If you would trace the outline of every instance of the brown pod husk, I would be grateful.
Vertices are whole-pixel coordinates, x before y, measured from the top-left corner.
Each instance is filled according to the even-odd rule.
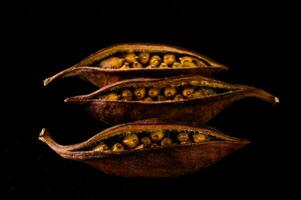
[[[168,120],[170,119],[178,121],[196,122],[201,125],[205,123],[225,108],[236,101],[248,97],[253,97],[261,99],[274,104],[279,102],[278,98],[260,89],[242,85],[234,85],[216,80],[200,76],[181,76],[177,77],[173,77],[160,79],[146,79],[144,78],[121,81],[104,87],[90,94],[86,95],[72,97],[65,99],[65,102],[81,105],[85,106],[89,113],[97,119],[107,123],[116,124],[116,123],[133,121],[150,118],[158,118],[164,120]],[[112,100],[104,98],[109,92],[115,92],[123,89],[124,88],[153,88],[155,87],[162,88],[171,86],[180,88],[185,87],[190,85],[197,88],[206,88],[195,93],[186,99],[164,99],[162,101],[158,94],[158,100],[149,101],[137,100],[126,101],[121,99],[116,100]],[[194,94],[201,94],[201,96],[197,95],[194,96]]]
[[[162,44],[144,44],[134,43],[132,44],[121,44],[108,47],[101,50],[89,56],[77,64],[50,77],[44,80],[44,84],[45,86],[58,79],[74,76],[78,76],[82,79],[86,80],[100,87],[122,80],[140,77],[164,77],[187,74],[195,74],[210,75],[214,72],[222,71],[227,69],[227,67],[205,56],[195,52],[181,48]],[[154,55],[161,54],[159,55],[166,54],[174,54],[178,56],[178,58],[183,57],[187,60],[187,56],[194,58],[197,62],[198,67],[187,67],[177,62],[177,67],[175,67],[164,65],[164,68],[156,66],[157,67],[147,66],[145,64],[141,67],[141,63],[135,62],[141,68],[130,67],[133,63],[127,63],[128,58],[124,54],[135,53],[138,55],[140,53],[150,53]],[[118,59],[116,56],[123,56],[123,58]],[[103,64],[102,61],[109,61]],[[130,59],[135,59],[132,55]]]
[[[131,123],[118,125],[107,129],[97,134],[88,140],[78,144],[65,146],[57,144],[52,138],[45,128],[41,131],[39,139],[44,142],[57,153],[64,158],[83,162],[93,166],[106,173],[111,175],[129,177],[173,177],[187,174],[207,167],[213,164],[227,155],[239,149],[249,143],[249,141],[236,138],[225,135],[214,129],[208,128],[201,128],[191,125],[176,123],[163,122],[158,120],[144,120]],[[177,132],[186,131],[190,134],[203,134],[208,138],[204,141],[196,143],[191,142],[185,143],[175,143],[163,146],[155,145],[145,148],[141,145],[134,149],[127,149],[120,151],[97,151],[94,147],[99,144],[119,142],[120,138],[129,132],[134,133],[140,138],[144,135],[159,130],[164,131],[171,138],[176,137]]]

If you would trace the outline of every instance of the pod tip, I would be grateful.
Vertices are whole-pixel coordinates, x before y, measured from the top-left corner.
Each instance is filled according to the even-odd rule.
[[[43,80],[43,85],[46,87],[47,86],[49,82],[49,78],[47,78]]]
[[[278,97],[274,97],[274,103],[276,104],[280,103],[280,101]]]
[[[38,139],[43,142],[45,141],[44,138],[44,137],[46,133],[46,128],[43,128],[39,134],[39,135]]]

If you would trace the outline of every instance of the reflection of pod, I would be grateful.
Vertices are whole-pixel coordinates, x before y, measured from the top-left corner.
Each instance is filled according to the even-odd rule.
[[[138,177],[163,177],[178,176],[194,172],[213,164],[230,153],[235,151],[249,143],[249,141],[227,136],[213,129],[207,128],[198,128],[194,126],[176,123],[165,123],[155,120],[146,120],[142,121],[114,126],[101,132],[84,142],[77,144],[64,146],[56,143],[45,129],[41,131],[39,139],[44,142],[57,153],[64,158],[84,162],[93,166],[108,174],[119,176]],[[138,133],[149,132],[158,130],[167,130],[180,131],[201,132],[210,136],[210,140],[205,141],[198,143],[174,144],[154,147],[131,149],[113,152],[111,151],[102,152],[93,150],[93,146],[98,143],[115,138],[127,132]]]
[[[44,80],[44,86],[48,85],[52,81],[66,77],[77,76],[94,84],[100,87],[121,80],[139,77],[162,77],[186,74],[201,74],[205,75],[228,69],[223,65],[218,63],[198,53],[172,46],[159,44],[119,44],[101,50],[89,56],[77,64],[50,77]],[[189,68],[180,66],[167,68],[147,68],[148,63],[148,58],[140,60],[144,66],[141,68],[131,68],[125,67],[117,68],[122,64],[118,62],[110,62],[113,57],[116,61],[118,56],[119,56],[129,52],[140,53],[144,53],[144,55],[150,55],[148,53],[155,55],[156,54],[162,55],[170,53],[179,57],[186,56],[190,56],[206,64],[199,66]],[[110,63],[112,63],[112,67],[110,69]],[[105,59],[109,59],[109,62]]]
[[[87,109],[95,118],[108,123],[115,123],[132,121],[149,118],[157,118],[167,120],[172,119],[172,120],[196,122],[203,125],[205,123],[225,108],[234,102],[247,97],[254,97],[273,103],[278,103],[278,98],[260,89],[242,85],[234,85],[212,79],[199,76],[180,76],[182,77],[177,77],[161,79],[132,79],[123,81],[106,86],[88,95],[77,96],[68,98],[65,101],[69,103],[84,105]],[[159,88],[170,86],[177,87],[185,87],[192,85],[195,87],[203,87],[215,89],[216,93],[198,97],[178,100],[159,100],[159,99],[152,101],[142,101],[138,100],[126,101],[119,100],[113,101],[107,100],[104,98],[99,98],[99,96],[106,95],[112,91],[117,92],[126,88],[150,88],[154,87]]]

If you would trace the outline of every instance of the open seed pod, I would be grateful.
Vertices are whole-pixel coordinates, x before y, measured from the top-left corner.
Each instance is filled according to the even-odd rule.
[[[205,123],[226,107],[234,102],[247,97],[255,97],[269,102],[273,104],[279,102],[278,98],[260,89],[242,85],[234,85],[200,76],[181,76],[159,79],[145,79],[145,78],[125,80],[104,87],[88,95],[78,96],[67,98],[65,102],[82,105],[97,119],[112,124],[116,123],[133,121],[150,118],[158,118],[164,120],[172,119],[178,121],[196,122],[201,125]]]
[[[77,76],[94,84],[100,87],[118,81],[131,78],[144,77],[164,77],[187,74],[197,74],[208,75],[214,72],[222,71],[228,69],[223,65],[218,63],[198,53],[172,46],[160,44],[135,44],[121,44],[112,46],[101,50],[91,55],[77,64],[50,77],[44,80],[44,84],[45,86],[57,79],[73,76]]]
[[[101,132],[84,142],[78,144],[65,146],[57,144],[51,137],[45,128],[41,131],[39,139],[44,142],[57,153],[64,158],[83,162],[91,165],[99,169],[105,173],[118,176],[135,177],[168,177],[184,175],[201,169],[211,165],[227,155],[239,149],[249,143],[249,141],[236,138],[225,135],[211,128],[200,128],[195,126],[183,124],[163,122],[156,120],[145,120],[136,122],[114,126]],[[149,142],[145,143],[147,137]]]

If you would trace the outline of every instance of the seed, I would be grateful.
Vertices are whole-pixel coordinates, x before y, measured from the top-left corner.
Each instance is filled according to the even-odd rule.
[[[115,93],[111,93],[107,95],[106,95],[104,99],[110,101],[115,101],[119,100],[119,95],[118,95]]]
[[[176,58],[174,54],[166,54],[165,56],[164,54],[163,61],[164,63],[170,66],[173,65],[173,64],[176,60]]]
[[[137,61],[138,56],[137,56],[133,53],[128,53],[127,55],[126,53],[125,60],[129,63],[133,63]]]
[[[206,96],[205,95],[202,90],[201,90],[194,92],[191,96],[190,94],[190,98],[198,98]]]
[[[200,142],[202,142],[206,140],[206,135],[198,133],[195,133],[193,136],[193,141],[197,143]]]
[[[190,87],[188,88],[183,89],[182,93],[185,98],[186,96],[186,98],[190,96],[194,91],[194,88]]]
[[[125,100],[129,101],[132,100],[132,95],[133,97],[131,90],[127,89],[124,89],[121,94],[121,97]]]
[[[150,102],[154,100],[150,97],[146,97],[143,101],[145,101]]]
[[[115,143],[111,148],[112,152],[119,152],[124,150],[124,146],[123,148],[122,144],[118,143]]]
[[[131,65],[132,68],[142,68],[143,67],[141,63],[137,62],[133,62]]]
[[[124,59],[123,58],[115,57],[112,57],[108,58],[100,62],[99,66],[103,68],[109,69],[109,68],[113,69],[117,69],[121,67],[123,63]]]
[[[156,148],[159,147],[158,144],[154,143],[153,144],[152,143],[150,147],[152,148]]]
[[[161,142],[161,146],[165,146],[170,145],[173,143],[171,139],[168,137],[164,138]]]
[[[178,134],[177,137],[178,141],[181,142],[185,142],[189,141],[189,134],[185,132],[182,132]]]
[[[145,88],[137,88],[134,90],[134,94],[137,99],[140,100],[144,99],[145,95]]]
[[[158,99],[157,97],[158,101],[165,101],[166,99],[166,97],[162,95],[158,95]]]
[[[201,90],[203,91],[204,95],[212,95],[217,93],[212,89],[208,88],[206,89]]]
[[[165,98],[166,97],[171,98],[175,96],[177,92],[177,91],[175,87],[166,87],[164,91]]]
[[[142,53],[139,53],[138,59],[140,63],[145,64],[147,64],[150,58],[150,53],[144,52],[140,52]]]
[[[159,66],[160,62],[161,62],[161,58],[157,55],[153,55],[150,60],[150,64],[152,67],[156,67]]]
[[[183,67],[197,67],[197,64],[195,63],[197,59],[193,58],[189,56],[183,56],[185,57],[181,57],[180,60],[181,63]]]
[[[94,151],[99,151],[102,152],[110,150],[109,149],[107,145],[102,143],[103,144],[100,144],[93,148]]]
[[[161,63],[159,67],[160,68],[168,68],[168,65],[165,63]]]
[[[152,143],[150,138],[148,137],[142,137],[141,139],[141,143],[145,146],[143,147],[147,147],[151,145],[151,143]]]
[[[179,68],[183,67],[181,63],[177,62],[174,62],[172,66],[174,68]]]
[[[151,139],[155,142],[158,142],[162,140],[164,136],[164,134],[162,130],[157,130],[159,131],[152,132],[150,135]]]
[[[153,98],[158,96],[160,92],[160,89],[156,88],[150,88],[148,91],[148,95]]]
[[[122,69],[129,69],[130,67],[128,62],[124,62],[124,64],[119,68]]]
[[[135,134],[131,134],[126,136],[125,136],[122,141],[123,145],[124,144],[129,148],[133,148],[137,146],[139,141],[138,136]]]
[[[134,149],[143,149],[144,147],[144,145],[142,144],[138,146]]]
[[[177,101],[184,100],[184,98],[181,94],[177,94],[174,99],[175,100]]]

